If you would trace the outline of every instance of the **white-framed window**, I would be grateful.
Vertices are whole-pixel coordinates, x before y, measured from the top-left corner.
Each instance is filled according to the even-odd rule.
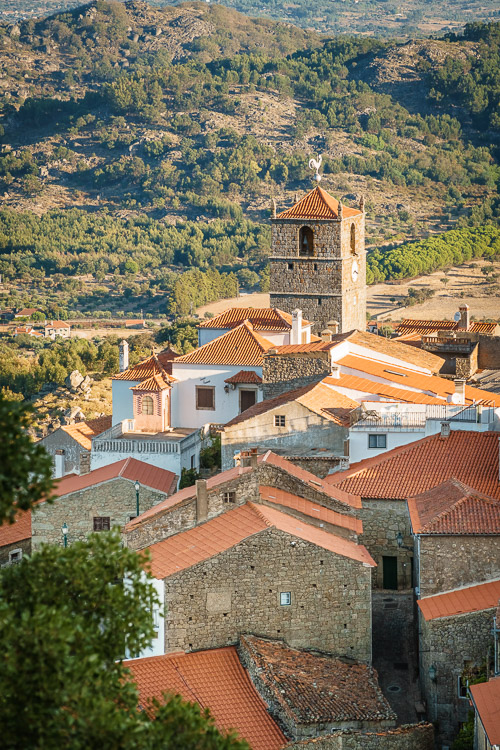
[[[142,413],[146,415],[153,415],[154,411],[154,404],[152,396],[143,396],[142,401]]]
[[[274,425],[278,427],[285,427],[286,423],[286,416],[284,415],[275,415],[274,418]]]
[[[370,449],[383,448],[387,448],[387,434],[368,434],[368,448]]]
[[[9,563],[16,563],[21,561],[23,554],[22,549],[18,548],[18,549],[11,550],[9,553]]]
[[[291,605],[291,592],[281,592],[280,595],[280,605],[283,606],[287,606]]]

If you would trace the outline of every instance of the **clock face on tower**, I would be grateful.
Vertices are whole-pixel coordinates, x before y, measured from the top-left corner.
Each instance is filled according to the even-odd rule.
[[[359,274],[359,269],[358,264],[356,260],[355,259],[352,265],[351,273],[353,282],[356,282],[357,279]]]

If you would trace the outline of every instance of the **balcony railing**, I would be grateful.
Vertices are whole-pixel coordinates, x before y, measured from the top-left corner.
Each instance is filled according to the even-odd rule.
[[[355,430],[386,430],[415,431],[424,430],[427,420],[432,420],[475,423],[480,422],[480,413],[477,406],[441,405],[428,405],[424,411],[404,413],[378,414],[368,414],[350,427]]]

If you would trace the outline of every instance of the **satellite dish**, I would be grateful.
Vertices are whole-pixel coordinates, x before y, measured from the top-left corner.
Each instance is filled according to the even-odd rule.
[[[461,316],[460,312],[457,311],[454,315],[454,320],[455,322],[459,322],[461,320]]]
[[[450,399],[452,404],[457,404],[457,405],[462,403],[462,399],[461,395],[455,392],[456,393],[451,394],[451,398]]]

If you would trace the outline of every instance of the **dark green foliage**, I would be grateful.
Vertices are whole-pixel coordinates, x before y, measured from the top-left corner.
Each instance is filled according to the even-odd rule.
[[[171,325],[161,328],[156,335],[156,341],[162,344],[169,342],[175,350],[181,354],[187,353],[198,346],[198,329],[197,331],[198,319],[176,319]]]
[[[203,468],[213,470],[220,470],[221,466],[221,438],[220,433],[210,438],[210,444],[200,451],[200,467]]]
[[[52,461],[42,446],[34,444],[28,434],[32,409],[28,404],[13,400],[0,391],[0,433],[3,437],[0,441],[0,525],[5,521],[13,521],[17,509],[27,510],[40,499],[49,498],[53,487],[52,474]]]
[[[468,715],[468,719],[458,733],[452,744],[452,750],[473,750],[474,746],[474,711],[470,711]]]
[[[179,484],[179,490],[188,487],[193,486],[199,477],[199,473],[194,468],[190,469],[182,468],[181,476]]]

